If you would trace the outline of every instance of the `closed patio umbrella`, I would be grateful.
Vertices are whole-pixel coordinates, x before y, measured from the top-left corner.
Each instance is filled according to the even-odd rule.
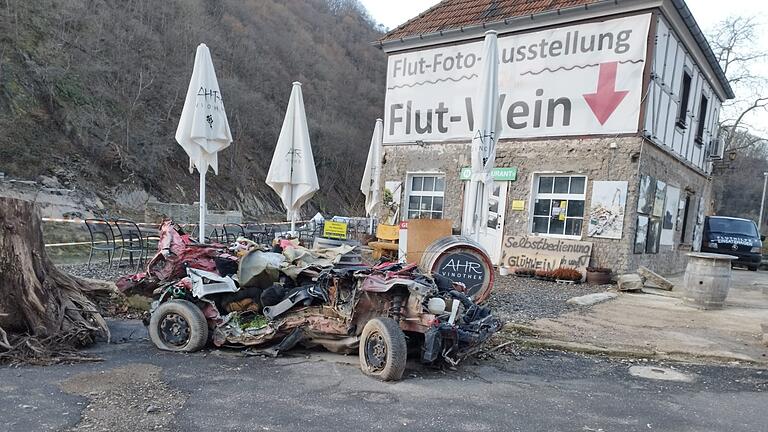
[[[228,147],[233,140],[224,107],[223,100],[219,87],[208,47],[204,44],[200,44],[197,49],[193,71],[175,137],[178,143],[184,148],[190,159],[189,169],[191,174],[196,167],[200,175],[199,220],[199,242],[205,242],[205,219],[206,213],[205,190],[205,176],[209,166],[218,175],[218,152]]]
[[[300,82],[294,82],[290,97],[286,114],[267,176],[266,182],[280,197],[287,213],[287,218],[291,223],[291,232],[295,232],[295,224],[301,206],[312,197],[319,187],[311,146],[301,86]]]
[[[472,137],[471,152],[471,167],[472,171],[463,216],[463,234],[479,241],[480,233],[485,231],[488,212],[488,200],[493,181],[491,173],[494,167],[497,140],[501,129],[501,123],[499,107],[498,65],[499,61],[497,35],[496,31],[487,31],[485,35],[482,57],[483,61],[476,102],[475,116],[477,120],[475,130]]]
[[[366,214],[371,218],[371,226],[373,223],[373,219],[376,215],[378,205],[381,203],[381,195],[380,191],[381,187],[381,168],[383,148],[383,120],[377,118],[372,138],[360,189],[366,198],[365,203]]]

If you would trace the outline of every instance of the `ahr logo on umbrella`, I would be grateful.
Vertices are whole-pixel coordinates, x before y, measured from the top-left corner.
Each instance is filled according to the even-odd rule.
[[[288,150],[285,156],[285,160],[289,162],[299,162],[303,159],[302,150],[300,149],[294,148],[289,150]]]

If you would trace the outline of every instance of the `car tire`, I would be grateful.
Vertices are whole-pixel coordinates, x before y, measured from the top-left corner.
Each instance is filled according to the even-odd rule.
[[[152,314],[149,327],[150,340],[161,350],[179,352],[193,352],[198,351],[207,345],[209,331],[207,321],[201,309],[191,302],[184,300],[172,300],[160,305]]]
[[[748,271],[754,271],[754,272],[758,271],[758,266],[751,266],[747,268],[750,270]]]
[[[374,318],[366,324],[361,335],[359,347],[359,356],[362,370],[364,374],[374,377],[383,381],[393,381],[400,380],[404,372],[407,358],[407,345],[404,333],[393,319],[387,318]]]

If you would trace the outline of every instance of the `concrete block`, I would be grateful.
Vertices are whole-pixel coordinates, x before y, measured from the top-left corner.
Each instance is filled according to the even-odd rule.
[[[617,278],[618,286],[619,291],[637,291],[642,290],[644,284],[642,278],[637,274],[627,274],[621,275]]]
[[[654,287],[658,287],[660,289],[670,291],[674,288],[674,284],[665,278],[658,274],[643,266],[640,266],[637,271],[640,276],[648,281],[653,284]]]
[[[565,302],[568,304],[583,306],[589,306],[609,300],[616,298],[618,294],[610,292],[604,292],[600,293],[596,293],[578,297],[571,298]]]

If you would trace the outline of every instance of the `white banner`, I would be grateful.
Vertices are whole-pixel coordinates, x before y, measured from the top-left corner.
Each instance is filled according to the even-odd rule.
[[[501,138],[630,133],[638,131],[643,71],[645,64],[650,14],[646,14],[593,23],[551,29],[530,33],[499,37],[499,80],[502,127]],[[483,41],[391,55],[388,60],[384,143],[427,141],[470,140],[477,110],[473,105],[483,60],[481,54]]]

